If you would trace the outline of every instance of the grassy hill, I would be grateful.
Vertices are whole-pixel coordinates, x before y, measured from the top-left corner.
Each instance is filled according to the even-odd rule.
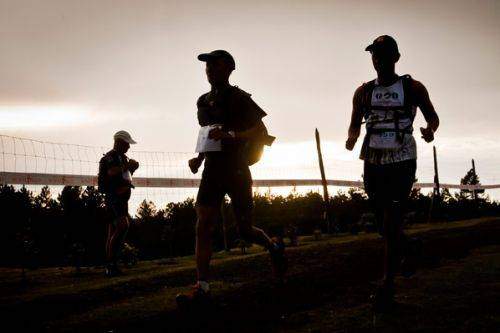
[[[194,280],[195,273],[193,257],[142,262],[126,271],[126,275],[111,279],[104,277],[102,267],[87,267],[76,277],[73,267],[49,268],[28,272],[28,283],[23,283],[18,269],[0,269],[1,313],[5,324],[33,331],[67,331],[112,332],[200,330],[251,332],[264,331],[328,332],[335,331],[344,332],[373,331],[374,326],[381,331],[426,331],[437,326],[443,331],[488,331],[500,323],[499,305],[500,301],[500,218],[483,218],[458,222],[418,225],[407,231],[422,238],[425,246],[421,269],[417,275],[409,279],[398,278],[397,283],[401,291],[398,299],[402,304],[396,315],[373,319],[368,302],[368,298],[381,274],[382,240],[375,234],[366,234],[326,237],[316,242],[310,237],[301,238],[298,247],[290,248],[289,253],[291,267],[288,282],[283,286],[275,285],[271,279],[268,255],[258,247],[253,247],[243,256],[238,249],[228,253],[222,252],[215,255],[212,287],[216,305],[201,314],[191,315],[181,314],[176,310],[174,298],[178,292],[186,290]]]

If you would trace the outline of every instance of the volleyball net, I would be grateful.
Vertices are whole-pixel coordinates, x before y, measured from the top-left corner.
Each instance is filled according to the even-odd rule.
[[[39,187],[47,185],[56,190],[65,186],[97,186],[97,175],[99,160],[112,147],[104,147],[50,142],[4,135],[0,135],[0,184],[21,185],[32,187],[36,191]],[[199,185],[201,170],[194,176],[190,171],[187,165],[189,159],[196,155],[192,153],[130,150],[126,155],[140,162],[140,167],[135,174],[133,182],[136,188],[133,200],[138,201],[146,200],[156,202],[157,206],[162,206],[167,202],[178,201],[194,196]],[[254,190],[283,194],[292,191],[320,191],[322,185],[315,146],[306,142],[300,151],[295,151],[297,146],[273,146],[273,151],[277,150],[279,158],[264,159],[252,168]],[[331,193],[343,188],[362,188],[362,164],[357,160],[340,159],[329,151],[333,150],[327,144],[323,149],[326,181]],[[471,166],[465,164],[447,163],[446,157],[441,157],[439,161],[440,169],[447,172],[440,172],[440,187],[455,190],[491,190],[500,189],[500,182],[492,167],[482,166],[477,170],[483,184],[473,185],[459,185],[460,179]],[[419,156],[419,166],[415,188],[434,188],[434,172],[432,163],[432,152],[427,151]]]

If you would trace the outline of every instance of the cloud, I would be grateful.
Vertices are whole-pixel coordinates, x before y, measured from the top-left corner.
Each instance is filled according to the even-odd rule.
[[[95,119],[89,111],[80,107],[64,105],[59,105],[55,106],[0,106],[0,129],[4,130],[17,129],[53,129],[65,126],[71,126],[80,125],[91,122]]]

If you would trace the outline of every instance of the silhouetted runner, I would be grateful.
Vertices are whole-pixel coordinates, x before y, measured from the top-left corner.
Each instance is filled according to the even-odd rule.
[[[133,187],[132,182],[132,175],[140,165],[137,161],[130,159],[125,155],[131,145],[136,143],[127,131],[120,131],[114,134],[114,146],[112,150],[107,153],[101,158],[99,166],[98,187],[100,192],[105,194],[105,203],[107,211],[109,215],[108,235],[106,243],[106,258],[107,262],[105,272],[106,276],[114,276],[121,273],[117,264],[119,253],[123,245],[129,226],[128,201]]]
[[[274,271],[277,277],[283,279],[287,264],[284,253],[284,245],[282,241],[273,240],[262,230],[253,226],[253,214],[252,179],[249,166],[257,160],[250,148],[250,142],[271,140],[261,119],[267,114],[251,99],[249,94],[235,86],[229,85],[229,76],[235,68],[235,61],[227,51],[217,50],[212,52],[198,55],[198,60],[206,62],[206,74],[212,90],[201,96],[197,102],[199,124],[201,126],[199,142],[199,156],[190,160],[189,165],[192,172],[196,173],[204,160],[204,168],[196,202],[197,221],[196,232],[196,249],[197,283],[190,293],[178,295],[177,301],[180,306],[192,300],[207,298],[209,294],[209,267],[212,251],[211,245],[212,229],[219,215],[222,201],[227,193],[231,199],[239,233],[244,240],[262,245],[270,252]],[[203,135],[208,132],[208,138]]]
[[[439,119],[429,98],[428,92],[423,84],[407,75],[400,76],[395,73],[395,64],[399,61],[400,55],[396,41],[390,36],[385,35],[377,38],[365,49],[371,53],[373,65],[377,73],[377,78],[359,87],[355,92],[353,100],[353,108],[346,146],[347,150],[352,150],[359,136],[361,125],[364,117],[366,126],[366,133],[361,150],[360,159],[364,160],[364,187],[374,208],[378,226],[385,240],[384,278],[382,283],[374,297],[374,310],[385,310],[390,308],[393,303],[394,293],[394,278],[402,259],[404,264],[405,275],[410,275],[415,268],[410,259],[419,245],[408,240],[403,233],[403,213],[415,179],[417,152],[415,139],[412,135],[417,106],[421,110],[427,123],[427,128],[420,128],[423,139],[427,142],[433,141],[435,132],[439,125]]]

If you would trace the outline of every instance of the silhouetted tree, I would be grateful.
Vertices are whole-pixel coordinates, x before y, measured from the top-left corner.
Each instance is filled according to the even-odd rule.
[[[475,168],[471,168],[461,180],[460,183],[462,185],[479,185],[480,183],[479,177],[476,172]],[[473,190],[463,189],[462,188],[461,193],[465,195],[465,196],[470,195],[471,199],[480,194],[484,193],[484,190]]]
[[[27,268],[43,265],[60,265],[69,263],[77,268],[87,264],[98,264],[103,262],[108,217],[104,204],[104,197],[93,187],[65,187],[55,200],[46,185],[35,197],[26,187],[0,186],[0,208],[2,212],[0,240],[0,265],[15,265]],[[181,202],[171,203],[158,210],[151,201],[143,201],[132,221],[127,240],[133,251],[133,258],[148,259],[192,254],[194,250],[196,215],[194,199],[190,198]],[[256,193],[254,197],[255,209],[255,224],[270,232],[274,236],[285,236],[287,230],[294,230],[297,235],[311,234],[320,227],[326,231],[322,214],[323,208],[323,199],[320,193],[314,192],[300,194],[296,191],[286,196]],[[373,231],[371,212],[365,192],[358,189],[348,189],[330,197],[329,207],[338,230],[344,232]],[[464,219],[484,215],[500,215],[500,204],[484,195],[477,200],[471,200],[470,193],[464,192],[451,193],[447,188],[442,190],[442,217],[448,220]],[[410,194],[408,219],[417,223],[425,221],[432,196],[422,194],[420,190],[414,189]],[[228,242],[233,248],[239,238],[230,202],[225,202]],[[221,223],[217,223],[214,238],[214,248],[221,251],[224,247]],[[480,180],[469,175],[463,182],[474,182]]]
[[[148,222],[154,218],[156,217],[157,211],[155,204],[151,201],[143,200],[137,209],[136,218],[142,222]]]

